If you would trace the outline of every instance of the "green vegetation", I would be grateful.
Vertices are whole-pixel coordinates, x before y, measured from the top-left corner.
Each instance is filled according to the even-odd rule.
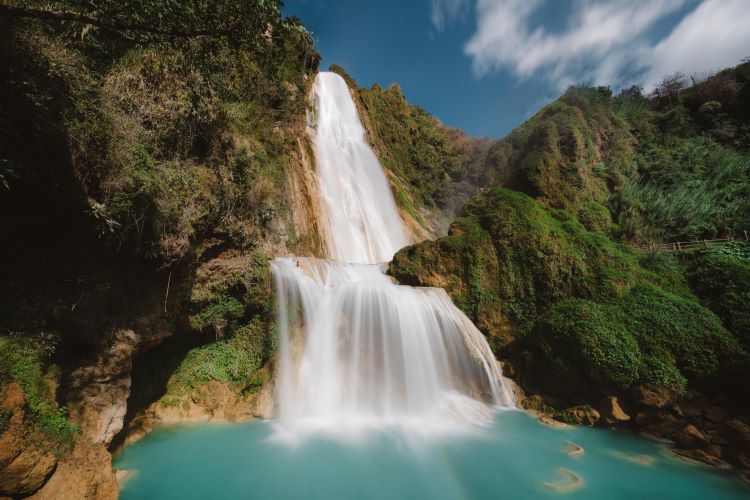
[[[721,318],[725,326],[743,346],[746,350],[750,350],[750,245],[746,242],[736,242],[736,243],[691,254],[683,258],[687,276],[691,286],[703,303]]]
[[[700,305],[683,274],[680,263],[671,255],[647,254],[616,243],[602,233],[590,231],[565,211],[548,208],[525,194],[497,188],[470,199],[447,237],[406,248],[396,255],[389,271],[401,282],[429,286],[444,286],[456,302],[490,338],[494,348],[499,349],[516,339],[507,355],[515,357],[526,383],[540,391],[571,396],[600,396],[624,391],[634,385],[659,386],[682,392],[688,383],[699,387],[729,377],[748,363],[747,354],[714,313]]]
[[[523,344],[529,349],[524,355],[525,369],[538,375],[543,388],[556,392],[604,396],[608,393],[626,390],[634,383],[665,387],[681,392],[688,381],[699,386],[718,381],[724,368],[746,356],[715,315],[692,300],[665,292],[651,285],[637,285],[620,299],[604,304],[578,299],[572,299],[561,302],[539,317]]]
[[[723,237],[734,234],[742,235],[750,219],[750,153],[720,145],[705,136],[685,139],[671,139],[666,143],[644,146],[640,152],[638,161],[644,165],[640,181],[630,180],[613,196],[612,203],[622,234],[627,238],[673,241],[687,241]]]
[[[389,271],[403,283],[444,287],[503,355],[514,359],[524,382],[534,390],[580,399],[627,392],[633,386],[646,385],[681,392],[687,388],[726,387],[746,391],[734,382],[747,376],[750,332],[749,246],[743,242],[676,256],[641,252],[617,241],[691,240],[744,235],[750,228],[750,114],[750,62],[688,87],[679,73],[666,78],[650,98],[634,87],[614,97],[608,87],[574,86],[505,138],[491,145],[482,177],[507,188],[496,188],[469,199],[447,237],[406,248],[396,255]]]
[[[241,247],[251,247],[277,215],[288,217],[284,196],[286,166],[292,162],[297,145],[291,130],[303,128],[307,89],[319,57],[313,48],[311,36],[296,19],[282,19],[277,2],[256,1],[235,3],[222,0],[204,0],[187,5],[171,2],[27,2],[3,9],[2,61],[5,73],[1,87],[4,113],[0,114],[0,129],[10,132],[2,136],[3,163],[18,175],[2,177],[12,190],[35,186],[39,179],[54,179],[82,197],[77,202],[88,205],[91,223],[119,249],[172,264],[192,251],[199,240],[212,233],[231,240]],[[61,167],[51,168],[47,155],[55,152]],[[41,16],[51,9],[61,13],[62,19]],[[61,22],[71,15],[89,19],[83,22]]]
[[[570,87],[562,97],[545,107],[525,123],[490,148],[484,178],[535,197],[548,206],[565,209],[592,230],[603,231],[620,239],[667,241],[703,239],[730,235],[741,236],[750,221],[750,118],[747,110],[750,105],[750,62],[714,75],[688,89],[681,75],[668,77],[651,98],[645,97],[639,88],[628,89],[614,97],[608,87]]]
[[[175,397],[188,394],[193,390],[212,381],[230,384],[241,392],[254,392],[263,383],[257,370],[276,353],[278,338],[274,323],[271,319],[274,305],[270,285],[270,266],[267,256],[261,252],[253,252],[227,261],[207,274],[200,274],[193,288],[192,301],[196,312],[190,318],[190,326],[202,335],[203,345],[190,350],[169,381],[167,394],[161,404],[168,405],[175,402]]]
[[[241,392],[255,392],[262,384],[258,370],[277,350],[277,337],[274,331],[258,318],[254,318],[249,322],[234,328],[229,338],[199,347],[191,350],[170,379],[167,394],[162,403],[169,406],[170,396],[177,396],[190,393],[190,391],[212,381],[230,384]]]
[[[499,329],[506,332],[527,329],[542,310],[554,303],[569,297],[606,301],[619,297],[640,279],[658,281],[653,273],[639,266],[639,253],[612,241],[605,236],[589,231],[565,211],[548,209],[525,194],[497,188],[473,198],[466,204],[462,216],[453,223],[449,235],[434,242],[428,241],[403,250],[394,257],[391,271],[401,282],[424,285],[439,285],[430,281],[431,271],[453,280],[444,285],[455,301],[486,333],[492,333],[492,322],[499,322]],[[498,312],[502,318],[489,318]],[[667,286],[678,288],[676,283]]]
[[[615,111],[611,91],[607,88],[571,87],[561,98],[545,107],[505,138],[495,143],[490,150],[486,175],[493,180],[513,189],[524,192],[540,199],[552,207],[565,209],[575,216],[582,207],[592,208],[594,203],[607,204],[610,189],[616,189],[627,179],[634,175],[634,146],[636,142],[625,119]]]
[[[34,424],[43,434],[49,438],[54,452],[58,454],[64,454],[70,451],[79,433],[78,427],[68,421],[66,408],[57,406],[53,389],[59,375],[55,366],[49,364],[49,350],[44,350],[44,345],[29,338],[13,336],[14,337],[0,337],[0,393],[4,393],[9,382],[16,382],[24,392],[26,408]],[[2,420],[7,427],[10,415],[4,413]]]

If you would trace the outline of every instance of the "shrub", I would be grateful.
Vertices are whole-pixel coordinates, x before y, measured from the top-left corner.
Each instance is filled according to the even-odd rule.
[[[725,326],[746,349],[750,351],[750,243],[736,243],[693,254],[685,257],[688,280],[694,291],[704,304],[721,318]]]
[[[688,382],[702,387],[718,380],[726,373],[725,368],[733,366],[746,355],[713,313],[692,300],[669,293],[650,285],[641,284],[634,287],[620,299],[604,304],[575,299],[566,300],[554,306],[537,319],[529,335],[523,339],[523,347],[529,354],[525,357],[526,373],[544,387],[555,392],[603,395],[613,391],[624,391],[634,384],[646,384],[682,391]]]
[[[278,349],[275,329],[266,324],[256,317],[246,324],[240,325],[234,330],[231,337],[223,340],[192,349],[187,355],[170,379],[168,386],[168,394],[181,395],[204,384],[214,381],[231,384],[238,389],[252,391],[257,390],[259,383],[256,373],[262,366]]]
[[[79,428],[67,419],[67,410],[63,407],[58,407],[50,387],[49,379],[55,371],[54,367],[47,367],[49,353],[45,351],[40,344],[29,338],[16,336],[12,337],[0,337],[0,387],[12,381],[18,384],[24,392],[26,407],[32,418],[31,419],[39,430],[51,440],[54,452],[60,455],[66,454],[71,450],[79,432]]]

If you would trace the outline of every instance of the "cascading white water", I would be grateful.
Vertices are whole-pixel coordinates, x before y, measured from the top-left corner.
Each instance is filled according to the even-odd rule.
[[[341,76],[324,72],[317,75],[313,88],[313,95],[315,108],[313,121],[317,171],[323,204],[320,216],[324,230],[329,258],[340,262],[361,263],[378,263],[390,260],[396,251],[410,243],[400,217],[389,185],[376,156],[366,141],[365,133],[347,85]]]
[[[279,420],[286,425],[336,428],[416,423],[420,428],[465,421],[480,422],[490,418],[487,403],[513,407],[514,397],[483,335],[451,301],[443,289],[417,288],[396,285],[386,276],[380,263],[391,259],[394,253],[409,241],[381,166],[365,139],[365,135],[347,85],[341,77],[333,73],[319,73],[314,84],[315,116],[312,124],[316,153],[316,164],[322,200],[328,260],[305,257],[278,258],[271,263],[277,292],[280,335],[280,365],[275,396]]]

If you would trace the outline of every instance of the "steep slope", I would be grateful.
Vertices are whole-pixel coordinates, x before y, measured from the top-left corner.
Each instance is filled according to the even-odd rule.
[[[750,165],[747,149],[747,62],[683,90],[681,94],[644,97],[639,89],[630,89],[614,98],[608,88],[573,87],[508,136],[491,146],[484,175],[504,187],[485,190],[469,200],[445,237],[404,248],[394,258],[389,272],[404,284],[443,287],[489,338],[498,355],[509,360],[525,390],[544,395],[531,397],[526,403],[565,420],[594,422],[600,417],[590,406],[599,407],[608,424],[629,421],[634,427],[675,440],[683,453],[715,465],[725,459],[745,468],[750,464],[750,443],[743,433],[749,430],[746,381],[750,368],[747,346],[746,291],[747,243],[680,255],[648,254],[620,242],[707,238],[730,235],[743,239],[750,220],[748,197]],[[617,402],[636,418],[626,418]]]
[[[62,2],[61,11],[94,19],[93,25],[44,19],[45,2],[29,2],[0,10],[0,91],[0,232],[3,241],[0,274],[5,293],[0,304],[0,389],[4,402],[0,432],[5,442],[32,446],[4,446],[0,464],[0,495],[27,495],[38,490],[41,497],[112,498],[117,490],[107,451],[123,439],[122,429],[147,405],[166,394],[164,406],[202,417],[246,418],[260,411],[255,403],[266,374],[258,369],[274,356],[268,255],[295,248],[314,253],[319,243],[304,189],[309,161],[305,130],[306,95],[319,60],[310,35],[296,20],[283,20],[275,2],[225,2],[220,0],[181,5],[159,2]]]

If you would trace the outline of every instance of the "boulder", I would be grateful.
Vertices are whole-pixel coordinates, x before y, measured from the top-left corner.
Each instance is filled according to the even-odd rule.
[[[594,426],[596,425],[600,418],[599,412],[589,406],[576,406],[564,410],[555,416],[556,420],[561,420],[579,425]]]
[[[110,454],[101,444],[80,438],[70,455],[60,462],[54,473],[39,491],[30,498],[37,500],[76,499],[99,500],[116,500],[119,495],[119,489],[112,463]]]
[[[660,387],[644,386],[637,386],[633,392],[633,398],[639,405],[652,408],[665,408],[672,405],[675,402],[676,396],[673,392],[668,389]]]
[[[603,421],[611,425],[621,424],[630,421],[631,417],[627,414],[624,411],[619,404],[617,396],[609,396],[602,401],[599,406],[599,413]]]
[[[699,430],[693,424],[689,424],[684,427],[676,434],[673,436],[675,441],[679,447],[690,450],[700,448],[705,448],[711,444],[709,439]]]

